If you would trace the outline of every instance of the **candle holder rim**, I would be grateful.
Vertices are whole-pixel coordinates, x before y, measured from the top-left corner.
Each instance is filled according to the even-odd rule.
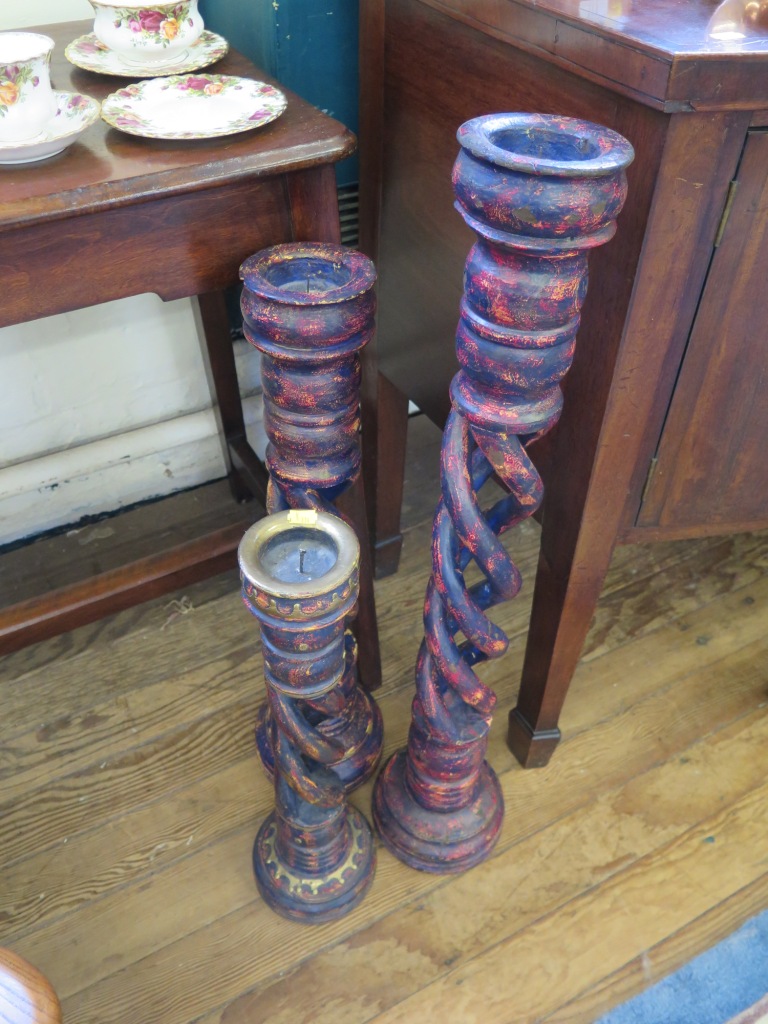
[[[262,298],[289,306],[307,306],[330,305],[353,299],[371,290],[376,282],[376,270],[371,260],[361,252],[343,246],[319,242],[298,242],[281,244],[264,249],[251,256],[240,265],[239,274],[247,289]],[[288,291],[273,283],[265,274],[268,269],[282,262],[300,258],[318,259],[323,258],[346,267],[350,274],[349,280],[343,284],[321,293],[307,293]]]
[[[330,593],[346,582],[359,566],[359,543],[353,529],[338,517],[322,511],[317,511],[315,523],[297,522],[290,517],[296,513],[292,510],[271,514],[256,523],[247,530],[238,547],[238,564],[242,575],[252,586],[276,599],[302,600]],[[337,549],[337,559],[334,565],[324,574],[304,583],[293,583],[280,580],[263,567],[260,557],[269,542],[283,533],[296,529],[305,530],[316,530],[320,534],[330,535]]]
[[[462,148],[477,158],[506,169],[539,176],[564,177],[605,177],[626,168],[635,158],[634,148],[625,138],[615,131],[585,120],[554,115],[513,112],[481,116],[471,119],[460,126],[457,132],[457,139]],[[547,131],[566,137],[570,136],[589,141],[598,151],[596,155],[583,159],[558,159],[515,152],[498,145],[493,139],[503,133],[517,131],[522,134],[538,130]]]

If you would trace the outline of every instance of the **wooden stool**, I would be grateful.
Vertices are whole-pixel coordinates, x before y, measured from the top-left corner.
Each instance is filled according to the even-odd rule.
[[[51,985],[39,971],[19,956],[7,949],[0,948],[0,1024],[61,1024],[62,1018],[59,1001]]]

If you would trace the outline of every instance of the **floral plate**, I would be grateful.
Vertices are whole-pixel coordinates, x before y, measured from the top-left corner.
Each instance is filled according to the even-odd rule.
[[[127,61],[101,43],[93,33],[77,38],[65,48],[65,57],[74,65],[88,71],[116,76],[150,78],[190,72],[206,67],[225,56],[229,49],[229,44],[223,37],[205,29],[197,41],[168,63]]]
[[[92,124],[98,119],[100,104],[94,99],[85,95],[67,92],[55,92],[57,110],[42,133],[30,140],[0,145],[0,164],[23,164],[42,160],[60,153],[69,146]]]
[[[164,77],[132,84],[109,95],[102,104],[102,117],[108,124],[129,134],[158,139],[201,139],[243,132],[266,124],[277,118],[286,108],[286,99],[282,92],[268,84],[247,78],[208,74]]]

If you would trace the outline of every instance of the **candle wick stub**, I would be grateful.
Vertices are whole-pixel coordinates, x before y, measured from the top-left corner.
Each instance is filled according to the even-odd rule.
[[[299,571],[301,574],[305,574],[304,565],[304,561],[306,553],[306,549],[300,548],[299,551]]]

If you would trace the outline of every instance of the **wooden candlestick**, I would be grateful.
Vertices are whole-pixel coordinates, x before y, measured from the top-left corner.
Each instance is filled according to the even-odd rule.
[[[571,363],[582,304],[587,290],[587,251],[611,239],[626,195],[625,167],[633,158],[632,146],[618,134],[586,122],[546,115],[511,114],[482,117],[466,122],[457,133],[462,148],[452,172],[457,210],[478,236],[466,262],[464,294],[457,334],[459,370],[451,386],[452,409],[446,425],[441,456],[442,497],[434,519],[433,569],[425,600],[425,637],[417,660],[415,697],[407,750],[394,755],[378,778],[374,791],[374,820],[385,844],[406,863],[429,872],[460,872],[486,858],[497,838],[504,815],[500,785],[485,756],[496,696],[473,672],[475,664],[504,654],[508,637],[484,614],[492,606],[517,595],[521,575],[497,537],[535,512],[544,488],[524,446],[553,427],[563,406],[560,383]],[[494,474],[510,492],[489,509],[481,513],[476,492]],[[468,588],[463,575],[473,559],[484,579]]]
[[[299,243],[275,246],[259,252],[242,264],[244,331],[249,342],[261,352],[265,428],[269,439],[266,460],[270,475],[267,510],[271,514],[290,508],[312,508],[339,515],[332,502],[359,480],[361,459],[359,433],[360,351],[373,335],[375,270],[371,261],[360,253],[324,243]],[[334,765],[348,792],[365,782],[375,770],[382,750],[382,716],[373,698],[358,686],[357,643],[349,631],[345,641],[345,670],[333,692],[326,695],[318,709],[328,716],[321,727],[344,747],[346,755]],[[273,775],[276,726],[268,703],[261,708],[256,729],[257,746],[267,773]],[[360,585],[369,587],[367,602],[373,616],[365,625],[369,641],[377,637],[370,562]],[[367,557],[366,537],[360,539]]]
[[[260,827],[252,854],[256,881],[264,900],[280,914],[304,922],[323,922],[342,916],[359,902],[374,877],[375,855],[371,831],[361,813],[347,804],[344,786],[334,770],[347,752],[334,734],[323,729],[325,704],[338,688],[345,671],[345,619],[357,600],[359,580],[359,546],[353,530],[336,516],[311,510],[294,510],[270,515],[247,530],[238,552],[245,605],[261,625],[265,681],[274,725],[274,763],[275,809]]]

